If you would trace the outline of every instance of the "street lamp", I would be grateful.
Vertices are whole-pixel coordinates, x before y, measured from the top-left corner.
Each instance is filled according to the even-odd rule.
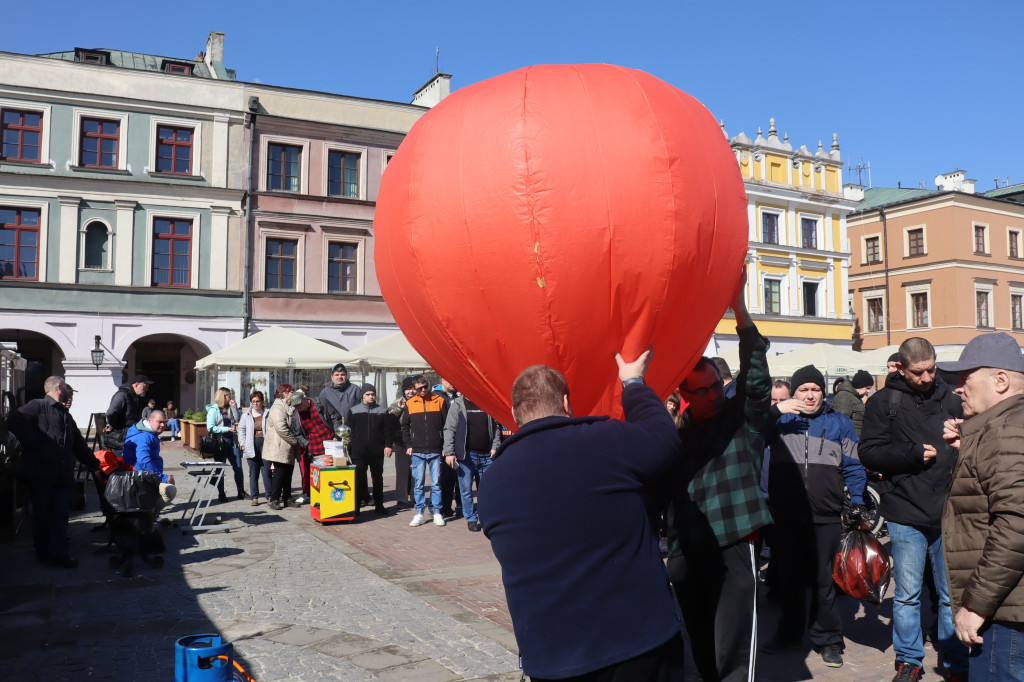
[[[90,351],[92,363],[96,366],[97,370],[103,362],[104,356],[104,351],[101,347],[100,340],[101,336],[96,335],[94,340],[95,342],[94,348]]]

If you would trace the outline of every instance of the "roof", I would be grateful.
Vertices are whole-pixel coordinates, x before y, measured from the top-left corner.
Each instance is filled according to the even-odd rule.
[[[65,61],[76,62],[76,55],[78,51],[97,52],[108,54],[108,66],[160,73],[164,71],[163,67],[166,62],[185,64],[191,65],[193,76],[210,79],[214,78],[209,66],[202,60],[178,58],[144,54],[104,48],[77,48],[71,51],[40,54],[35,56]],[[226,80],[235,80],[235,70],[220,68],[217,75]]]
[[[854,212],[865,211],[882,206],[920,198],[940,193],[940,190],[936,190],[913,188],[887,188],[873,187],[865,190],[865,198],[854,208]]]
[[[1010,195],[1015,195],[1024,194],[1024,183],[1015,184],[997,188],[983,193],[983,196],[995,198],[1010,198]]]

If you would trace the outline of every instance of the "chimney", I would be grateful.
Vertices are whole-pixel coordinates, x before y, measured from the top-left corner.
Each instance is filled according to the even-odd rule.
[[[435,76],[417,90],[413,96],[412,104],[430,108],[440,103],[440,101],[450,94],[450,84],[451,74],[441,73],[436,73]]]
[[[215,71],[212,65],[215,63],[223,65],[224,42],[225,34],[221,32],[210,31],[206,46],[204,61],[207,65],[211,67],[211,71]]]
[[[958,191],[971,194],[975,193],[975,188],[976,180],[966,178],[966,174],[962,169],[936,176],[935,183],[938,189],[944,191]]]
[[[863,185],[851,183],[849,184],[843,184],[843,190],[844,198],[855,201],[863,201],[865,196],[865,189]]]

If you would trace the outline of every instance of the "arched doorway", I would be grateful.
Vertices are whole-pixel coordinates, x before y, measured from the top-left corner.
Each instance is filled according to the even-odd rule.
[[[1,329],[0,334],[0,342],[10,349],[15,350],[26,360],[24,395],[15,396],[16,403],[20,405],[29,400],[44,397],[43,386],[46,377],[64,374],[63,362],[65,357],[59,345],[51,338],[41,333],[18,329]]]
[[[196,405],[195,361],[210,354],[208,347],[195,339],[175,334],[154,334],[139,338],[130,345],[124,356],[125,367],[123,380],[127,381],[137,374],[144,374],[154,382],[146,396],[157,401],[157,406],[164,407],[168,401],[174,402],[179,411],[200,407]]]

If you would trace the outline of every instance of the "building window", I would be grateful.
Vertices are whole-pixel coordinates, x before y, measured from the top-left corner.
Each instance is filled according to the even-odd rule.
[[[86,227],[85,231],[83,268],[90,269],[105,269],[107,265],[108,239],[107,227],[101,223],[93,222]]]
[[[187,175],[192,174],[193,143],[194,131],[190,128],[182,128],[167,126],[157,126],[156,171],[162,173],[182,174]]]
[[[166,72],[169,73],[187,75],[191,75],[191,66],[184,64],[168,63],[166,66]]]
[[[269,290],[281,290],[288,291],[295,290],[296,257],[297,245],[296,240],[274,239],[266,239],[266,265],[265,288]]]
[[[328,291],[335,293],[357,293],[357,254],[358,250],[356,244],[337,242],[330,242],[328,248]]]
[[[114,120],[106,120],[87,118],[82,118],[81,139],[80,165],[84,167],[105,168],[118,169],[119,137],[119,122]]]
[[[911,294],[912,320],[912,326],[916,328],[924,328],[929,326],[928,294],[925,292]]]
[[[803,300],[803,315],[812,317],[817,316],[817,295],[818,283],[814,282],[803,282],[802,286]]]
[[[328,159],[328,195],[357,199],[359,195],[359,173],[360,155],[352,152],[330,151]]]
[[[765,312],[769,314],[781,314],[782,309],[781,304],[781,280],[765,278],[764,283],[764,302]]]
[[[106,65],[109,61],[107,52],[97,51],[90,51],[78,49],[76,52],[76,58],[79,63],[102,65]]]
[[[2,155],[4,160],[14,161],[37,162],[41,160],[40,152],[42,139],[42,114],[38,112],[4,109],[2,114]]]
[[[974,225],[974,250],[976,254],[988,254],[987,243],[986,245],[987,227],[980,225]]]
[[[189,287],[191,283],[191,262],[192,220],[185,219],[154,218],[154,227],[152,281],[157,286]]]
[[[0,279],[24,279],[33,280],[38,279],[38,258],[40,211],[35,209],[0,207]]]
[[[867,299],[868,319],[867,332],[877,332],[884,331],[884,327],[883,298],[871,298]]]
[[[871,237],[865,239],[865,263],[877,263],[881,262],[880,251],[880,237]]]
[[[301,147],[273,143],[268,145],[268,166],[267,189],[272,190],[290,191],[295,192],[300,191],[300,169]]]
[[[1011,258],[1020,258],[1021,247],[1020,249],[1021,233],[1019,230],[1008,230],[1008,256]]]
[[[920,256],[925,255],[924,236],[924,228],[915,228],[917,229],[908,230],[907,234],[908,240],[908,256]]]
[[[1020,294],[1011,294],[1010,300],[1011,302],[1011,323],[1012,329],[1019,331],[1024,329],[1024,295]]]
[[[992,326],[991,322],[989,306],[990,292],[986,291],[976,291],[976,315],[978,327],[983,327],[988,328]]]
[[[779,214],[766,212],[762,214],[762,243],[779,244],[778,225]]]
[[[817,220],[806,218],[801,219],[801,228],[802,244],[803,248],[812,249],[817,249]]]

